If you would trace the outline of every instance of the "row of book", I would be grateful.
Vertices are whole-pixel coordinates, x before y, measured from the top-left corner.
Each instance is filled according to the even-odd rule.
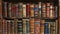
[[[3,20],[2,23],[2,34],[59,34],[57,33],[58,31],[57,32],[58,28],[57,26],[58,24],[57,25],[58,21],[57,20],[53,22],[53,21],[48,22],[44,20],[36,19],[29,19],[31,20],[27,19],[24,19],[20,20]],[[1,28],[0,27],[0,29],[1,29]]]
[[[32,17],[39,18],[41,17],[46,18],[56,18],[57,16],[57,8],[59,8],[55,5],[54,4],[54,3],[47,2],[47,3],[40,2],[36,3],[21,3],[23,2],[15,3],[3,2],[3,10],[2,14],[3,12],[3,17],[18,18],[28,18]]]

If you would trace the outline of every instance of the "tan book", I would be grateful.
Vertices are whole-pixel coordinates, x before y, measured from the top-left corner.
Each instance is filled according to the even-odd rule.
[[[34,34],[34,19],[30,19],[30,34]]]
[[[26,4],[23,4],[23,17],[26,18]]]
[[[30,17],[34,17],[34,4],[30,4]]]
[[[41,7],[41,2],[39,2],[39,10],[38,14],[39,12],[39,17],[41,17],[42,11],[41,12],[42,5]]]

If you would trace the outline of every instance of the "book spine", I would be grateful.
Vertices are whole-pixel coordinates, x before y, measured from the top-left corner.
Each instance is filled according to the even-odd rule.
[[[34,34],[40,34],[40,19],[35,19],[34,22],[35,20],[34,25],[34,31],[35,29]]]
[[[28,2],[26,6],[26,13],[27,11],[26,15],[28,19],[30,15],[30,4]]]
[[[34,7],[34,17],[38,17],[38,4],[35,4]]]
[[[23,19],[23,34],[27,34],[26,27],[26,21],[27,20]]]
[[[19,18],[22,18],[22,14],[23,8],[23,3],[19,3],[18,8],[19,8],[18,11]]]
[[[14,17],[18,18],[18,3],[16,3],[15,6],[15,14],[16,16]]]
[[[45,20],[41,20],[40,27],[40,34],[44,34],[44,26]]]
[[[11,32],[11,26],[10,22],[12,21],[8,20],[7,21],[7,34],[10,34]]]
[[[49,34],[49,23],[47,22],[45,23],[44,24],[44,34]]]
[[[3,6],[4,4],[3,9],[3,16],[6,17],[7,17],[7,2],[3,2]]]
[[[47,10],[46,8],[47,14],[47,18],[51,17],[49,16],[50,14],[50,3],[45,4],[47,5]]]
[[[50,6],[50,18],[54,18],[54,7],[52,3]]]
[[[56,34],[56,23],[55,22],[51,22],[50,27],[50,34]]]
[[[41,17],[41,11],[42,13],[41,8],[42,10],[41,2],[39,2],[39,10],[38,14],[39,12],[39,17]]]
[[[23,24],[21,20],[20,19],[17,23],[18,27],[17,25],[18,29],[18,34],[23,34]]]
[[[27,19],[26,22],[26,28],[27,34],[30,34],[30,28],[29,19]]]
[[[3,34],[7,34],[7,24],[6,20],[3,20],[3,26],[2,24],[3,28]]]
[[[11,34],[14,34],[14,20],[11,20],[10,25],[11,23]]]
[[[30,34],[34,34],[34,19],[30,19]]]
[[[11,17],[11,3],[8,3],[8,9],[7,13],[8,11],[7,16],[10,17]]]
[[[42,3],[42,17],[45,18],[46,16],[46,4],[44,3]]]
[[[34,4],[30,4],[30,17],[34,17]]]
[[[26,18],[26,4],[23,4],[23,17]]]

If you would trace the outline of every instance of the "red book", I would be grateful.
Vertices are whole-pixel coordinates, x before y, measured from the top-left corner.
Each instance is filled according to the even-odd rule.
[[[26,14],[29,19],[30,13],[30,4],[28,2],[26,6],[26,11],[27,13]]]

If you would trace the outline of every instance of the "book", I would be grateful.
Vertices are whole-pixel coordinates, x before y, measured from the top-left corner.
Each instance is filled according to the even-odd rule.
[[[22,18],[22,13],[23,15],[22,11],[23,13],[23,3],[18,3],[18,12],[19,18]]]
[[[26,19],[23,19],[23,34],[27,34],[27,30],[25,29],[27,29],[26,24]]]
[[[43,2],[40,2],[38,3],[39,7],[38,16],[41,17],[42,11],[41,12],[42,6],[41,7],[42,3]]]
[[[8,3],[7,15],[7,17],[11,17],[9,18],[13,17],[11,15],[12,10],[11,12],[12,8],[11,10],[12,3]]]
[[[7,22],[8,21],[4,20],[2,22],[2,34],[7,34]]]
[[[46,18],[46,3],[42,3],[42,17],[45,18]]]
[[[26,18],[26,4],[23,4],[23,17]]]
[[[34,4],[30,4],[30,17],[34,17]]]
[[[26,15],[28,19],[30,16],[30,4],[28,2],[26,5],[26,13],[27,11]]]
[[[34,22],[34,34],[40,34],[40,19],[35,19]]]
[[[39,12],[38,8],[38,4],[35,4],[34,7],[34,17],[36,17],[37,19],[38,15],[38,10]]]
[[[46,6],[47,18],[51,17],[50,16],[50,3],[46,3],[47,7]]]
[[[30,34],[30,25],[29,21],[31,20],[27,19],[26,20],[26,28],[27,34]]]
[[[34,18],[32,19],[30,19],[30,34],[34,34]]]
[[[22,20],[18,20],[17,25],[18,30],[17,28],[18,33],[17,31],[17,33],[19,34],[23,34],[23,25]]]
[[[44,34],[44,26],[45,20],[41,20],[40,27],[40,34]]]
[[[3,17],[7,17],[7,3],[9,2],[3,2],[3,6],[4,4],[3,9]]]

